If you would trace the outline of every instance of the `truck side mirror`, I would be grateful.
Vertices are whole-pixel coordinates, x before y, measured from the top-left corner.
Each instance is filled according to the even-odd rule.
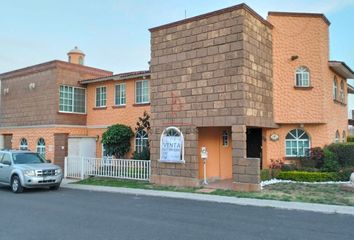
[[[52,163],[52,161],[48,159],[48,160],[45,161],[48,163]]]

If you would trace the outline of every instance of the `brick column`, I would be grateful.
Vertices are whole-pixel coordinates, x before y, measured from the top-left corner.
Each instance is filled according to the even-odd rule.
[[[232,136],[233,158],[233,174],[234,190],[241,191],[260,191],[260,159],[256,158],[247,158],[247,144],[246,125],[233,125],[232,128]]]

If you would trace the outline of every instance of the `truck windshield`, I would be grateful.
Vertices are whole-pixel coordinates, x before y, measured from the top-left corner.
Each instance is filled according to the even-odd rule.
[[[14,164],[30,164],[45,163],[46,161],[40,157],[37,153],[13,153],[12,156],[13,156],[13,160]]]

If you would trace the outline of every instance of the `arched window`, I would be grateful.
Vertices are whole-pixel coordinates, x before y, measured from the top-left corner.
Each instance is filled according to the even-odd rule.
[[[346,138],[346,132],[347,131],[343,130],[342,137],[342,142],[345,143],[346,141],[347,136]]]
[[[308,68],[303,66],[296,69],[296,86],[301,87],[309,87],[310,85],[310,73]]]
[[[162,132],[160,140],[160,162],[180,163],[184,163],[184,138],[182,132],[176,127],[170,126],[172,127],[168,127]]]
[[[286,136],[285,144],[286,146],[286,156],[289,157],[299,157],[308,156],[309,151],[310,147],[310,140],[308,135],[304,130],[300,129],[292,129]]]
[[[335,143],[339,143],[340,139],[340,134],[338,130],[337,130],[335,134]]]
[[[135,148],[136,152],[141,153],[144,149],[148,147],[148,135],[144,130],[140,130],[136,133],[135,144]]]
[[[337,81],[337,77],[335,75],[333,82],[333,98],[335,101],[338,97],[337,94],[338,88],[337,84],[338,85]]]
[[[343,104],[345,102],[345,98],[344,87],[344,82],[345,81],[341,80],[340,89],[340,100]]]
[[[26,138],[22,138],[20,141],[20,150],[27,150],[28,148],[28,143]]]
[[[43,138],[39,138],[39,140],[38,140],[36,149],[37,153],[41,155],[44,159],[45,157],[46,151],[45,140]]]
[[[80,56],[79,59],[79,64],[82,65],[84,64],[84,61],[82,56]]]

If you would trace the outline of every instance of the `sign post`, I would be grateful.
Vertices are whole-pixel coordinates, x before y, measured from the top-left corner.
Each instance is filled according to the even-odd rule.
[[[207,179],[206,168],[206,162],[208,157],[208,153],[206,147],[202,147],[201,150],[201,157],[203,161],[203,171],[204,169],[203,173],[204,177],[203,183],[204,185],[208,185]]]

